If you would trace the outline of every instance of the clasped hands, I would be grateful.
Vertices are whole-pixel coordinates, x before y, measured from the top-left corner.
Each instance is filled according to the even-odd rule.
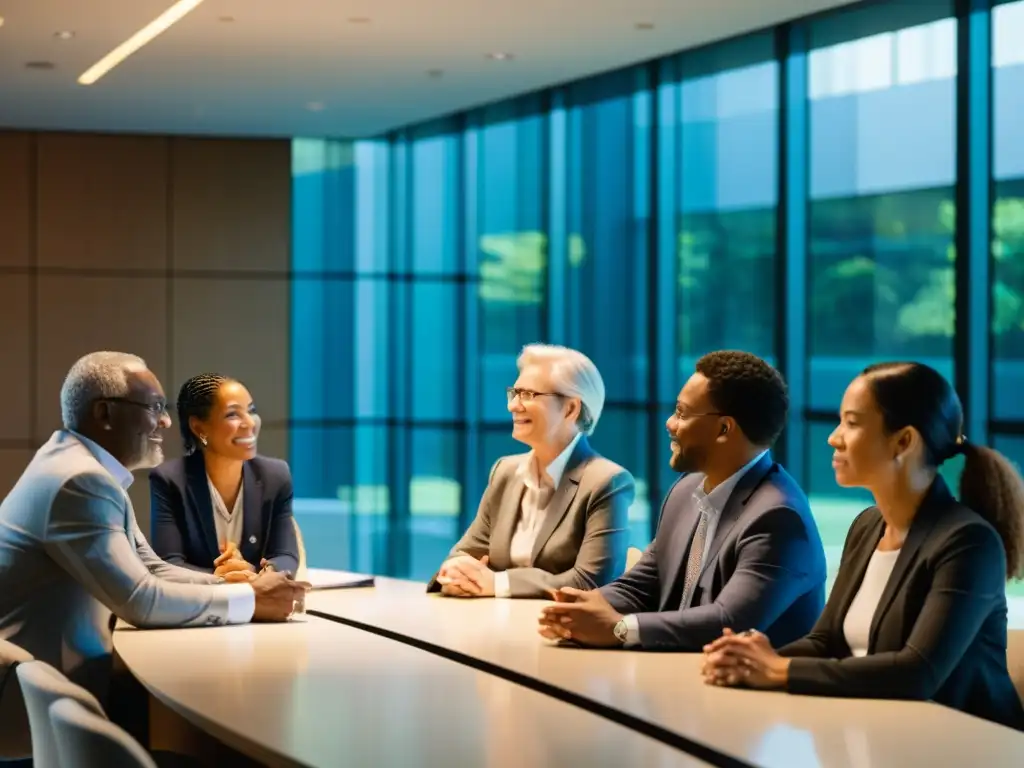
[[[255,603],[253,621],[266,622],[278,622],[288,620],[294,613],[297,605],[304,605],[305,594],[312,586],[308,583],[293,580],[287,573],[275,571],[265,558],[261,560],[261,567],[258,571],[242,557],[236,545],[230,542],[220,544],[221,554],[214,562],[215,568],[214,575],[222,578],[228,583],[251,583],[255,596]]]
[[[485,597],[494,596],[494,573],[488,566],[489,559],[487,555],[478,560],[472,556],[463,554],[451,558],[443,563],[437,575],[437,580],[441,587],[442,594],[457,597]]]
[[[257,569],[246,561],[242,556],[236,544],[232,542],[222,542],[219,547],[221,552],[214,562],[214,575],[223,579],[229,583],[245,583],[253,581],[258,575]],[[264,558],[261,562],[261,569],[265,567],[267,562]]]
[[[701,672],[705,683],[709,685],[726,686],[745,686],[761,689],[779,689],[787,686],[790,659],[778,655],[765,635],[755,629],[736,634],[727,627],[721,637],[703,647],[704,655]]]

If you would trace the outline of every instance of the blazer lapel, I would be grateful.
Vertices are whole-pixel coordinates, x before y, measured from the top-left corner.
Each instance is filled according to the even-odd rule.
[[[510,553],[512,536],[518,521],[522,498],[526,490],[525,485],[516,473],[518,465],[512,469],[500,498],[499,505],[495,515],[492,519],[492,530],[489,549],[492,567],[497,570],[506,570],[511,566]]]
[[[693,493],[696,486],[689,488],[689,494],[681,499],[681,504],[684,508],[677,514],[666,508],[665,514],[676,514],[675,529],[670,533],[670,540],[664,551],[668,560],[668,566],[661,593],[664,601],[659,610],[677,610],[679,605],[671,606],[671,601],[680,602],[674,597],[678,593],[680,600],[684,587],[676,588],[677,580],[685,578],[685,565],[689,544],[695,533],[699,520],[698,507],[693,501]],[[657,550],[662,551],[660,545]]]
[[[936,476],[930,489],[921,502],[882,594],[872,620],[869,635],[868,653],[873,653],[881,620],[888,609],[919,550],[934,526],[936,518],[935,510],[949,504],[953,500],[948,488],[941,476]],[[863,564],[866,571],[867,561],[875,548],[873,546]]]
[[[263,486],[250,462],[246,461],[243,465],[243,514],[242,539],[238,547],[248,556],[247,558],[252,565],[259,567],[259,560],[265,550],[270,530],[272,509],[270,505],[264,505],[262,494]]]
[[[765,453],[739,480],[730,495],[721,513],[715,533],[707,553],[701,564],[699,579],[716,559],[721,547],[739,518],[753,492],[777,467],[769,453]]]
[[[585,437],[581,437],[568,461],[558,486],[547,508],[544,519],[536,537],[530,560],[531,566],[535,563],[540,553],[566,514],[576,494],[586,466],[586,462],[593,454]]]
[[[845,639],[842,629],[842,623],[863,581],[867,567],[881,537],[884,529],[884,522],[880,516],[874,527],[866,536],[864,544],[856,551],[851,552],[847,572],[849,577],[843,577],[841,571],[836,580],[833,590],[837,603],[836,615],[840,622],[838,629],[839,636],[845,645]]]
[[[211,555],[211,559],[215,560],[220,554],[219,545],[216,534],[213,505],[210,495],[209,484],[201,454],[197,453],[185,458],[185,467],[187,494],[190,503],[186,507],[193,519],[194,529],[198,531]]]

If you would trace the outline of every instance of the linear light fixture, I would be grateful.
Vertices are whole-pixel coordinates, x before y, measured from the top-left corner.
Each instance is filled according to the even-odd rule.
[[[81,85],[92,85],[128,57],[168,29],[201,4],[204,0],[179,0],[162,14],[111,51],[86,71],[77,79]]]

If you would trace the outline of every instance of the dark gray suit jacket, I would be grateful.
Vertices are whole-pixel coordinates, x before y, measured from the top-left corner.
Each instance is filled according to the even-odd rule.
[[[498,460],[493,467],[475,519],[449,555],[468,554],[478,558],[486,554],[493,571],[508,571],[511,596],[517,598],[549,597],[549,592],[565,586],[592,589],[607,583],[623,572],[628,542],[628,511],[635,495],[634,480],[628,471],[594,452],[585,437],[581,437],[567,463],[533,548],[530,567],[513,567],[510,558],[511,541],[519,517],[521,501],[527,487],[516,472],[530,454],[508,456]],[[435,575],[428,586],[428,591],[439,590]]]
[[[809,635],[780,649],[779,654],[792,658],[787,689],[794,693],[856,697],[932,700],[974,715],[1024,730],[1024,711],[1007,669],[1006,555],[998,533],[980,515],[959,503],[939,476],[921,504],[876,609],[869,634],[868,656],[852,658],[842,626],[886,525],[876,507],[868,508],[854,522],[847,537],[838,574],[823,614]]]
[[[692,495],[704,476],[699,474],[685,476],[675,483],[663,503],[657,535],[637,564],[620,578],[600,590],[618,612],[637,615],[641,644],[644,649],[696,652],[721,635],[725,627],[740,631],[758,628],[776,644],[786,643],[808,632],[823,607],[826,572],[824,549],[805,494],[790,476],[766,453],[738,482],[723,509],[690,604],[681,606],[686,561],[700,513]]]

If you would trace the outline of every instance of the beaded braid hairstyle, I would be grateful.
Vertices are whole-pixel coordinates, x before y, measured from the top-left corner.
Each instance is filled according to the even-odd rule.
[[[231,379],[218,374],[204,373],[192,377],[183,384],[179,392],[176,404],[180,430],[183,442],[184,453],[187,457],[200,449],[197,438],[193,433],[189,424],[190,418],[194,416],[200,419],[206,419],[213,405],[219,388]]]

